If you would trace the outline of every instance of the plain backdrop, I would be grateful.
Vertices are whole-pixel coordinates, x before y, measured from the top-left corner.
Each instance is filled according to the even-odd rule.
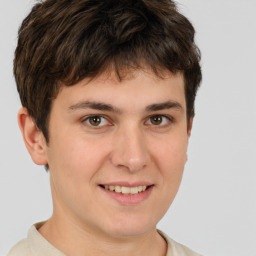
[[[202,52],[203,81],[196,102],[196,115],[188,152],[188,162],[186,166],[183,181],[177,197],[166,215],[159,224],[159,228],[176,240],[190,247],[206,256],[256,256],[256,94],[256,0],[179,0],[179,8],[193,23],[197,31],[196,40]],[[18,28],[21,22],[33,4],[33,0],[1,0],[0,17],[0,132],[0,255],[6,255],[10,247],[20,239],[26,236],[27,229],[34,223],[50,217],[52,209],[48,175],[43,168],[34,164],[26,150],[19,132],[16,117],[20,104],[12,73],[13,52],[15,48]]]

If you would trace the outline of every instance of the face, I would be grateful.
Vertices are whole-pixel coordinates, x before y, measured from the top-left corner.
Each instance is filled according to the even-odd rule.
[[[46,147],[46,158],[49,165],[54,207],[54,215],[71,220],[86,230],[114,237],[124,237],[144,234],[154,229],[157,223],[165,213],[175,197],[180,184],[185,163],[189,133],[186,115],[186,108],[183,76],[179,74],[175,75],[167,73],[164,79],[157,78],[154,74],[138,71],[130,77],[120,82],[113,76],[103,75],[91,81],[85,79],[72,87],[63,87],[53,102],[49,124],[49,143]]]

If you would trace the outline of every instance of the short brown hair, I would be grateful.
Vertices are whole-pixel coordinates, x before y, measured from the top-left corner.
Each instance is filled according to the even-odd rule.
[[[57,95],[61,84],[72,86],[86,77],[93,78],[111,68],[116,72],[117,77],[122,80],[123,70],[131,70],[142,69],[145,64],[157,75],[161,76],[161,70],[168,70],[172,72],[182,71],[185,79],[185,93],[187,109],[187,119],[194,115],[194,102],[197,90],[201,81],[200,53],[194,42],[195,31],[188,19],[179,13],[173,1],[166,0],[53,0],[48,0],[37,3],[29,14],[24,20],[19,30],[18,44],[16,49],[14,63],[14,73],[22,105],[27,108],[29,115],[33,118],[48,142],[48,122],[52,101]]]

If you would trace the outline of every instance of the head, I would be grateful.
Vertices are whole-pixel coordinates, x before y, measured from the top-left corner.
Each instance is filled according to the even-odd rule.
[[[86,229],[114,236],[132,236],[145,233],[153,228],[166,211],[177,193],[186,159],[187,144],[194,112],[194,101],[201,78],[199,51],[194,42],[194,28],[188,20],[178,12],[174,3],[168,0],[58,0],[47,0],[36,5],[21,25],[14,63],[14,72],[22,104],[27,113],[20,114],[20,124],[25,142],[34,161],[39,164],[49,165],[54,206],[59,216],[67,215]],[[32,121],[26,121],[29,115]],[[39,132],[35,133],[35,126]]]
[[[118,79],[122,80],[127,73],[147,67],[160,78],[166,70],[173,73],[182,72],[185,83],[185,94],[188,120],[194,116],[194,103],[197,90],[201,80],[201,72],[199,63],[200,57],[199,51],[194,42],[195,31],[188,19],[178,12],[174,3],[169,0],[141,0],[137,1],[117,0],[104,1],[100,0],[63,0],[59,1],[47,0],[36,4],[30,13],[23,22],[19,30],[18,46],[15,53],[14,72],[18,90],[22,105],[26,108],[38,127],[43,133],[47,142],[49,141],[48,123],[52,102],[57,96],[61,86],[71,86],[86,78],[92,79],[107,71],[114,71]]]

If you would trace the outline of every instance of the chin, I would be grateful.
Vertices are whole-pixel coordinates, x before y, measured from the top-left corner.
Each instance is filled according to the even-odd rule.
[[[116,237],[123,238],[139,236],[143,235],[151,231],[156,228],[156,224],[154,223],[153,225],[151,221],[146,222],[144,218],[144,221],[141,220],[143,219],[140,219],[136,221],[134,219],[132,220],[127,220],[112,222],[115,224],[110,226],[108,230],[110,231],[111,229],[111,236]]]

